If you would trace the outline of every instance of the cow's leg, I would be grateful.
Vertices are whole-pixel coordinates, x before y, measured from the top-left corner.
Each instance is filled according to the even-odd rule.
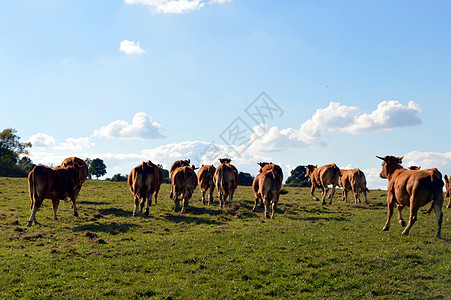
[[[447,208],[451,208],[451,197],[450,195],[448,206],[447,204]]]
[[[417,214],[419,207],[418,205],[414,204],[413,203],[413,196],[412,194],[411,199],[410,214],[409,221],[407,225],[407,226],[402,233],[402,235],[408,235],[411,228],[413,226],[417,219]]]
[[[252,207],[252,212],[256,212],[255,211],[258,205],[260,197],[257,195],[259,194],[255,195],[255,203],[253,209]]]
[[[406,224],[402,217],[402,211],[404,207],[404,206],[398,204],[397,206],[398,214],[398,223],[402,225],[401,226],[405,227],[406,225]]]
[[[332,202],[335,192],[335,186],[333,183],[332,186],[331,192],[329,198],[330,198],[329,203],[330,204],[332,204]]]
[[[206,190],[205,188],[201,188],[201,194],[202,202],[205,206],[206,202],[205,197]]]
[[[383,231],[388,231],[390,227],[390,220],[393,214],[394,204],[395,204],[393,200],[393,196],[389,193],[389,194],[387,198],[388,209],[387,216],[387,220],[385,226],[383,227]]]
[[[342,198],[343,202],[347,202],[347,198],[348,190],[345,188],[343,188],[343,193]]]
[[[57,212],[60,200],[58,199],[52,199],[53,213],[54,220],[57,220]]]
[[[264,210],[265,218],[269,218],[270,217],[269,214],[269,200],[267,194],[266,195],[262,195],[262,199],[264,204]]]
[[[435,203],[434,206],[435,213],[438,225],[438,229],[436,234],[436,238],[440,238],[441,236],[441,230],[443,218],[442,207],[442,203],[438,204],[439,203]]]
[[[353,187],[353,191],[355,199],[355,204],[356,204],[361,202],[360,197],[360,189],[358,188]]]
[[[184,214],[185,212],[186,207],[189,205],[189,200],[191,197],[192,196],[187,193],[184,193],[183,203],[181,211],[181,214]]]
[[[233,201],[233,198],[234,190],[231,190],[230,194],[229,195],[229,206],[231,206]]]
[[[314,200],[316,201],[320,200],[318,198],[314,196],[315,187],[313,183],[312,184],[310,193]]]
[[[75,213],[73,213],[75,217],[78,217],[79,216],[78,211],[78,209],[76,205],[76,196],[72,196],[74,197],[70,197],[72,205],[74,212]]]
[[[279,195],[279,193],[277,192],[274,193],[275,196],[273,197],[272,204],[272,212],[271,219],[274,219],[275,214],[277,206]]]
[[[150,207],[152,204],[152,194],[148,195],[147,196],[147,200],[146,209],[144,215],[147,216],[149,215],[149,211]]]
[[[327,193],[329,189],[327,185],[325,186],[323,186],[322,189],[322,205],[325,205],[326,203],[326,201],[325,201]]]
[[[133,216],[139,215],[139,199],[137,195],[135,195],[134,198],[134,207]]]
[[[155,205],[159,204],[158,203],[157,201],[159,190],[160,189],[156,189],[155,192]]]
[[[208,204],[209,206],[212,202],[213,200],[213,197],[214,185],[211,185],[210,188],[209,197]]]
[[[367,197],[367,189],[365,188],[363,192],[365,199],[365,204],[369,205],[367,204],[369,204]]]
[[[32,204],[31,210],[31,214],[29,219],[27,223],[27,226],[31,226],[34,222],[35,225],[39,224],[36,219],[36,213],[38,209],[41,205],[43,201],[43,199],[37,198],[39,199],[35,199],[35,200]]]

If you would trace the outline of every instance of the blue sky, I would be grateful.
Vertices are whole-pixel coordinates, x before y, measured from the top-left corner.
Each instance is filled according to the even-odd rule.
[[[381,162],[374,156],[390,154],[405,157],[404,166],[419,165],[423,168],[436,167],[444,173],[451,173],[451,156],[447,124],[451,103],[449,88],[451,77],[450,3],[446,1],[320,1],[166,0],[28,1],[0,1],[0,129],[15,128],[22,141],[32,141],[31,156],[34,163],[57,165],[67,156],[102,158],[107,166],[107,177],[119,173],[126,174],[142,161],[150,159],[168,168],[175,159],[190,158],[195,163],[218,163],[217,156],[230,155],[238,169],[256,175],[258,161],[268,160],[282,164],[287,179],[290,169],[302,164],[324,164],[335,162],[341,168],[360,168],[366,172],[370,188],[384,188],[387,182],[377,177]],[[260,109],[260,113],[269,115],[256,123],[246,111]],[[224,139],[228,129],[243,132],[238,140]]]

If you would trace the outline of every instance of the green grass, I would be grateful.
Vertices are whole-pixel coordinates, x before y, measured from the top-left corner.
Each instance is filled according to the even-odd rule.
[[[370,206],[342,203],[339,191],[332,205],[323,206],[310,198],[308,188],[286,188],[290,193],[281,197],[275,220],[263,219],[263,208],[252,214],[253,195],[250,187],[238,187],[234,199],[241,206],[230,209],[219,210],[217,198],[212,206],[205,206],[200,201],[200,191],[196,189],[194,197],[184,216],[172,211],[173,203],[168,197],[170,185],[162,185],[158,205],[151,207],[149,217],[132,217],[133,200],[126,184],[91,180],[84,183],[78,200],[79,218],[74,217],[70,203],[61,202],[58,214],[59,220],[53,220],[50,200],[46,199],[36,215],[41,225],[26,227],[30,203],[26,179],[0,178],[0,283],[0,298],[49,299],[94,299],[113,298],[202,299],[225,298],[249,299],[332,298],[357,299],[451,299],[451,210],[445,209],[441,240],[433,238],[437,228],[435,216],[420,215],[409,236],[401,236],[402,229],[394,215],[389,233],[381,231],[386,219],[386,191],[373,191],[369,194]],[[408,219],[407,209],[403,218]]]

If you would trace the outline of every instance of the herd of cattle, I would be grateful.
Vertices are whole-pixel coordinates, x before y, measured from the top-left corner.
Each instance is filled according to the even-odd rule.
[[[434,210],[436,215],[438,226],[436,237],[441,235],[443,196],[443,186],[442,175],[436,168],[422,170],[418,167],[403,168],[401,164],[403,157],[386,156],[377,158],[383,160],[380,176],[388,180],[387,195],[388,213],[384,231],[388,231],[395,204],[398,211],[398,222],[405,227],[401,212],[405,206],[410,207],[410,215],[408,224],[402,234],[406,236],[417,218],[417,213],[420,207],[430,204],[427,214]],[[190,160],[179,160],[173,163],[169,172],[171,184],[170,198],[174,200],[174,211],[180,210],[183,215],[196,187],[200,186],[203,204],[206,204],[206,193],[209,189],[208,206],[212,203],[214,187],[217,189],[220,209],[232,204],[234,192],[238,185],[238,171],[229,158],[221,158],[217,169],[212,165],[203,165],[195,175],[196,166],[190,164]],[[88,174],[88,167],[81,158],[71,157],[64,160],[60,166],[52,168],[40,165],[36,166],[28,175],[28,183],[31,202],[31,215],[26,225],[37,224],[36,213],[45,198],[52,199],[54,219],[57,219],[57,211],[60,200],[70,197],[74,211],[74,216],[78,216],[76,199]],[[364,195],[366,204],[368,204],[365,174],[360,169],[348,170],[339,169],[334,163],[318,167],[310,164],[306,168],[306,176],[310,178],[311,186],[310,194],[316,200],[320,200],[314,196],[315,189],[322,189],[322,205],[326,204],[326,200],[330,184],[329,203],[331,205],[336,186],[343,187],[343,200],[347,202],[347,194],[351,189],[355,195],[355,203],[361,202],[360,195]],[[156,204],[163,177],[163,171],[149,160],[132,169],[128,178],[128,185],[134,199],[133,216],[141,214],[146,204],[144,215],[148,216],[153,194]],[[259,203],[263,204],[266,218],[273,218],[280,195],[288,192],[282,189],[283,173],[279,165],[266,162],[259,162],[260,170],[253,182],[253,190],[255,198],[255,204],[251,211],[256,210]],[[448,208],[451,208],[451,178],[445,175],[446,196],[450,198]],[[272,210],[270,215],[270,205]]]

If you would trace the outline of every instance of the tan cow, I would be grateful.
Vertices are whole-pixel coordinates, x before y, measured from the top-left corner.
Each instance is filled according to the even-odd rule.
[[[347,201],[347,197],[348,191],[352,190],[354,194],[355,198],[355,202],[356,204],[361,202],[360,197],[360,193],[363,193],[365,198],[365,204],[369,204],[367,197],[367,192],[368,190],[366,184],[366,179],[364,173],[360,169],[356,169],[348,170],[340,169],[340,173],[341,175],[339,179],[339,186],[343,188],[343,195],[342,199],[345,203]]]
[[[201,191],[202,200],[203,204],[206,204],[205,195],[206,192],[209,188],[209,194],[208,205],[210,205],[213,198],[213,193],[215,185],[213,180],[216,169],[213,165],[202,165],[197,174],[198,179],[198,183],[200,187]]]
[[[186,207],[187,207],[192,196],[194,191],[198,184],[197,177],[194,171],[197,168],[193,165],[191,166],[184,166],[176,168],[173,172],[171,179],[171,185],[172,183],[171,192],[172,197],[174,200],[174,211],[176,211],[180,205],[180,200],[183,200],[181,211],[184,215]]]
[[[75,164],[65,167],[50,168],[42,165],[35,166],[33,170],[29,173],[28,178],[29,193],[31,201],[31,215],[28,221],[27,225],[38,224],[36,220],[36,212],[42,204],[44,199],[52,199],[53,211],[54,220],[57,220],[57,211],[60,200],[64,200],[67,196],[71,199],[74,212],[74,216],[78,216],[78,211],[76,205],[76,201],[81,185],[79,173],[80,173],[80,168],[76,162]]]
[[[173,163],[169,171],[169,179],[172,183],[172,175],[176,168],[184,166],[189,166],[190,164],[190,159],[187,160],[178,160]],[[171,188],[170,195],[170,199],[174,198],[173,197],[172,189]]]
[[[144,215],[148,216],[149,212],[149,208],[152,204],[152,196],[154,193],[155,204],[158,204],[157,199],[161,184],[163,180],[163,173],[161,169],[156,165],[149,160],[149,161],[143,163],[132,169],[127,179],[129,188],[133,195],[134,201],[134,206],[133,217],[141,213],[142,213],[143,208],[147,201],[146,209]]]
[[[306,166],[306,176],[310,178],[311,184],[311,195],[314,200],[319,200],[314,194],[315,188],[320,188],[322,191],[322,205],[326,204],[326,196],[329,189],[328,184],[332,184],[332,188],[329,197],[329,204],[331,204],[335,191],[335,186],[338,186],[338,183],[340,175],[340,169],[333,162],[332,164],[325,165],[318,168],[317,166],[309,165]]]
[[[448,178],[447,174],[446,176],[445,174],[444,178],[446,190],[446,197],[449,197],[449,202],[447,206],[447,208],[451,208],[451,196],[450,192],[451,184],[451,178]]]
[[[214,182],[216,186],[218,192],[218,196],[220,203],[220,208],[225,207],[226,203],[227,197],[229,197],[229,206],[233,200],[233,196],[234,192],[238,185],[238,172],[235,166],[230,163],[232,159],[224,158],[220,158],[221,165],[216,169],[214,176]]]
[[[435,237],[440,238],[443,215],[442,211],[443,199],[443,186],[442,175],[436,168],[423,170],[410,170],[404,169],[401,165],[403,157],[385,156],[384,158],[376,156],[383,161],[380,177],[388,179],[387,194],[388,213],[386,223],[383,230],[388,232],[390,225],[390,219],[393,213],[393,208],[397,203],[398,217],[398,221],[402,226],[406,226],[401,214],[402,210],[405,206],[410,207],[410,215],[408,225],[401,234],[406,236],[417,219],[417,213],[419,208],[427,204],[431,203],[430,207],[425,213],[430,213],[434,208],[438,225],[438,230]]]
[[[269,219],[269,208],[270,202],[272,205],[272,211],[271,218],[273,219],[275,214],[276,208],[279,198],[280,194],[286,194],[287,192],[281,190],[282,183],[283,179],[283,175],[282,170],[278,165],[270,163],[258,163],[261,168],[258,175],[255,178],[253,182],[253,188],[255,199],[255,204],[252,211],[255,211],[260,200],[262,201],[265,209],[265,217]]]

